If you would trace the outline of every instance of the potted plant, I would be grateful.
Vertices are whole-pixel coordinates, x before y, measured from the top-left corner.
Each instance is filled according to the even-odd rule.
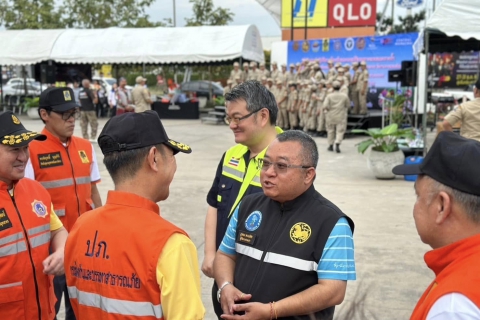
[[[351,131],[354,133],[363,133],[369,135],[368,139],[358,144],[358,152],[363,154],[371,147],[372,147],[367,157],[367,162],[368,166],[377,179],[394,179],[395,175],[391,172],[394,166],[404,163],[405,156],[399,147],[399,143],[396,140],[400,138],[411,139],[415,138],[412,128],[403,129],[399,129],[397,124],[394,123],[387,126],[382,129],[378,128],[371,128],[367,130],[362,130],[356,129]]]
[[[40,97],[36,97],[32,98],[26,97],[23,106],[23,110],[25,113],[26,111],[28,116],[32,119],[40,119],[40,117],[38,113],[39,101]]]

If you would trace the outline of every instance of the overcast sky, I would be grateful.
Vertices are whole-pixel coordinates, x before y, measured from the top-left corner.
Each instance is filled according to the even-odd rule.
[[[233,25],[255,24],[259,29],[262,37],[277,36],[281,36],[281,30],[269,13],[255,0],[214,0],[215,6],[220,6],[228,9],[235,13]],[[173,18],[173,0],[157,0],[147,11],[153,21],[162,21],[164,18]],[[184,26],[185,22],[185,18],[192,16],[192,7],[188,0],[176,0],[176,8],[177,26]],[[382,12],[387,0],[377,0],[377,11]],[[406,14],[406,10],[395,5],[395,16]],[[428,2],[430,8],[434,0],[423,0],[424,3]],[[414,13],[424,8],[423,4],[422,6],[412,10]],[[391,15],[391,4],[387,9],[387,15]],[[443,0],[437,0],[437,5]],[[398,0],[393,0],[396,4]]]

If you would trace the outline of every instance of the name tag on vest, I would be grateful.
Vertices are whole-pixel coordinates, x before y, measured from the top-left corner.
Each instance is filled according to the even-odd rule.
[[[0,231],[7,229],[12,227],[12,224],[4,208],[1,208],[0,211]]]
[[[38,156],[39,165],[41,169],[59,166],[63,166],[63,161],[60,152],[54,152],[56,153],[40,154]]]
[[[238,237],[238,242],[250,245],[253,245],[255,241],[256,237],[256,235],[245,231],[240,231]]]

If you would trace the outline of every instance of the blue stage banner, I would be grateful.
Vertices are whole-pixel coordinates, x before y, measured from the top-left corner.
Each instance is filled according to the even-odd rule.
[[[301,62],[306,60],[319,62],[322,70],[326,75],[328,71],[327,61],[331,59],[334,63],[351,64],[354,62],[366,61],[369,72],[369,91],[367,104],[369,108],[379,108],[379,95],[386,90],[396,88],[397,84],[388,82],[388,71],[393,70],[401,70],[401,61],[414,60],[412,47],[419,33],[408,33],[383,36],[361,37],[292,41],[288,42],[288,64]]]

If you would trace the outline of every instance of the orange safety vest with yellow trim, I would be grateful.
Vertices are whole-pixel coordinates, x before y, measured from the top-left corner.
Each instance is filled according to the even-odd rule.
[[[31,320],[46,320],[53,319],[55,315],[54,305],[56,301],[53,289],[53,277],[43,273],[44,267],[42,263],[49,255],[50,240],[51,236],[50,229],[50,221],[51,199],[47,191],[37,182],[24,177],[15,184],[13,196],[11,196],[5,183],[0,181],[0,319]]]
[[[437,300],[446,294],[457,293],[464,295],[470,300],[480,309],[480,292],[477,285],[480,284],[480,273],[478,269],[480,264],[480,235],[476,235],[459,241],[449,245],[427,252],[424,258],[427,265],[436,275],[435,279],[424,293],[418,302],[411,316],[410,320],[425,320],[430,310]]]
[[[187,234],[184,231],[162,218],[157,204],[140,196],[125,192],[109,191],[105,205],[81,216],[70,233],[65,246],[65,273],[68,290],[72,306],[78,319],[112,320],[117,319],[164,319],[161,303],[161,293],[156,276],[156,267],[163,248],[170,236],[175,233]],[[178,306],[184,308],[189,306]]]
[[[36,141],[32,141],[29,146],[30,156],[35,175],[35,180],[38,181],[47,189],[51,196],[55,212],[60,219],[67,231],[70,231],[79,216],[93,208],[93,202],[91,198],[91,178],[92,146],[90,142],[84,139],[72,136],[69,141],[68,145],[65,147],[60,140],[45,129],[41,132],[47,136],[47,140],[42,142]]]

